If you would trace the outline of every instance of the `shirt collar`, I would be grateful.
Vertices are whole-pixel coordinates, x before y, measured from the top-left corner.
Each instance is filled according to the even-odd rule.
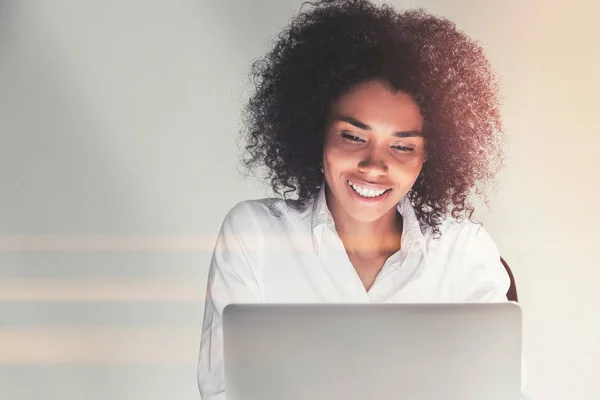
[[[421,228],[421,226],[408,196],[404,196],[397,205],[397,209],[403,218],[403,231],[401,241],[402,249],[408,250],[419,249],[424,255],[426,252],[426,239]],[[334,221],[326,202],[325,191],[325,183],[323,183],[314,200],[312,207],[312,214],[311,225],[313,237],[313,243],[318,251],[318,244],[322,236],[324,228],[336,234]]]
[[[420,223],[416,215],[413,205],[406,194],[400,201],[397,206],[397,210],[403,216],[403,231],[401,241],[402,248],[410,249],[417,248],[421,250],[424,255],[426,252],[426,240]]]

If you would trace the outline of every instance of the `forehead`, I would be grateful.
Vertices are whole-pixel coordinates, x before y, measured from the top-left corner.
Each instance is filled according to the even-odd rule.
[[[381,82],[375,81],[368,81],[355,86],[337,100],[332,107],[332,117],[347,116],[355,118],[369,125],[375,126],[379,125],[392,127],[397,130],[421,130],[423,121],[419,106],[409,94],[400,91],[394,92]]]

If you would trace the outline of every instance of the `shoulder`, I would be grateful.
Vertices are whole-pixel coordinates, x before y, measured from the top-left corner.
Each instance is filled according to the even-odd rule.
[[[497,252],[497,247],[491,236],[481,223],[477,223],[465,218],[460,220],[452,218],[448,218],[442,222],[440,229],[441,236],[438,240],[442,243],[450,245],[456,249],[481,250],[485,251],[494,250]]]
[[[263,198],[261,199],[246,200],[237,203],[229,210],[224,219],[222,229],[226,231],[245,232],[267,231],[271,229],[283,228],[292,226],[306,220],[309,216],[312,209],[312,201],[302,203],[295,200],[287,200],[276,198]]]
[[[481,300],[504,299],[510,283],[510,278],[501,262],[499,249],[489,233],[482,224],[473,222],[467,219],[459,221],[453,219],[449,219],[442,224],[440,241],[448,251],[449,258],[461,271],[463,293],[464,299]]]

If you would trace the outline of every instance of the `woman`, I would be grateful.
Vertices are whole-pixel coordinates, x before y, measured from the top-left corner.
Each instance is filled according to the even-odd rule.
[[[376,6],[365,0],[321,1],[300,12],[280,35],[272,50],[252,67],[255,89],[246,110],[247,153],[244,162],[249,168],[264,167],[274,191],[284,197],[239,202],[225,217],[212,260],[208,283],[198,375],[200,390],[204,400],[224,399],[221,320],[223,308],[229,303],[286,302],[484,302],[505,301],[510,281],[493,240],[481,226],[470,221],[474,208],[469,198],[475,193],[485,200],[503,161],[501,124],[496,80],[480,47],[446,19],[434,17],[421,10],[400,13],[387,6]]]

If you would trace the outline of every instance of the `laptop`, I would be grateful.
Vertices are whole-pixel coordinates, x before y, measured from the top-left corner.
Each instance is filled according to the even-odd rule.
[[[229,400],[519,400],[521,390],[521,309],[515,302],[497,303],[422,304],[232,304],[225,308],[223,318],[225,389]]]

